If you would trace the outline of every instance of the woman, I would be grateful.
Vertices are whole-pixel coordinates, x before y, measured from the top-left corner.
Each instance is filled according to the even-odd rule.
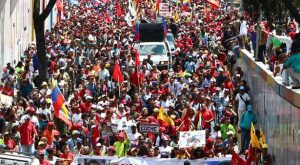
[[[74,154],[70,152],[70,150],[68,146],[69,145],[65,145],[62,149],[63,153],[59,156],[61,157],[59,158],[66,159],[69,163],[73,161],[74,157]]]

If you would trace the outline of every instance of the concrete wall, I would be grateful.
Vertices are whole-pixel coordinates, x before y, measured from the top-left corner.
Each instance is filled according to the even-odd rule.
[[[2,67],[5,67],[8,62],[14,63],[14,61],[18,61],[29,44],[35,40],[34,36],[33,21],[32,15],[33,11],[33,0],[0,0],[0,76],[2,71]],[[49,16],[45,22],[45,29],[51,29],[55,24],[57,20],[57,10],[55,6]],[[41,9],[43,6],[43,2],[45,5],[46,6],[49,0],[41,0]]]
[[[299,165],[300,159],[300,109],[294,105],[298,104],[297,98],[300,94],[283,87],[271,74],[271,73],[264,70],[251,58],[253,55],[249,54],[245,51],[241,51],[241,58],[237,62],[237,66],[241,66],[245,76],[244,78],[249,83],[251,96],[254,101],[255,112],[258,116],[259,123],[256,125],[256,129],[263,128],[269,147],[270,153],[275,156],[275,164],[282,165]]]

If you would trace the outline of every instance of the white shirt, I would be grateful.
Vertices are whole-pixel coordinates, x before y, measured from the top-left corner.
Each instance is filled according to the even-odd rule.
[[[81,118],[82,114],[80,113],[78,114],[76,113],[72,115],[72,121],[73,123],[77,123],[82,120],[82,116]]]
[[[171,152],[173,148],[169,146],[165,147],[161,146],[163,147],[159,147],[160,154],[163,155],[168,155],[169,158],[171,156]]]
[[[241,97],[239,92],[236,96],[235,100],[238,101],[238,110],[241,111],[246,111],[246,105],[244,101],[249,101],[250,100],[250,96],[246,93],[244,93]],[[242,96],[243,100],[241,98]]]
[[[240,27],[240,35],[247,35],[247,31],[248,33],[247,28],[247,22],[246,21],[242,21]]]
[[[108,70],[106,69],[102,70],[100,70],[99,73],[99,79],[101,80],[105,80],[105,77],[109,76],[107,77],[111,76],[110,75]]]
[[[132,142],[133,141],[137,141],[138,139],[141,135],[141,134],[137,132],[134,134],[130,132],[129,134],[128,132],[128,139]]]

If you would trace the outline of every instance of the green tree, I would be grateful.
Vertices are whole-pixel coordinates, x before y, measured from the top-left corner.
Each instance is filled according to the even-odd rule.
[[[266,19],[272,22],[286,22],[288,15],[292,16],[296,21],[300,23],[300,16],[299,12],[300,0],[243,0],[243,6],[245,11],[250,14],[251,17],[254,18],[258,19],[259,15],[259,12],[262,11]]]
[[[50,0],[47,5],[45,9],[40,13],[40,0],[34,0],[34,4],[33,15],[34,25],[36,41],[37,50],[37,54],[39,65],[39,75],[38,84],[36,85],[40,86],[41,82],[46,81],[47,81],[48,77],[48,70],[47,66],[48,62],[48,59],[46,55],[45,36],[45,27],[44,23],[46,19],[49,15],[53,8],[56,2],[56,0]]]

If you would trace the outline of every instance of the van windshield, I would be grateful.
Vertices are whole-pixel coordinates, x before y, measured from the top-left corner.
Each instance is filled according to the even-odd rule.
[[[139,55],[166,55],[166,50],[164,45],[140,45],[139,50]]]

